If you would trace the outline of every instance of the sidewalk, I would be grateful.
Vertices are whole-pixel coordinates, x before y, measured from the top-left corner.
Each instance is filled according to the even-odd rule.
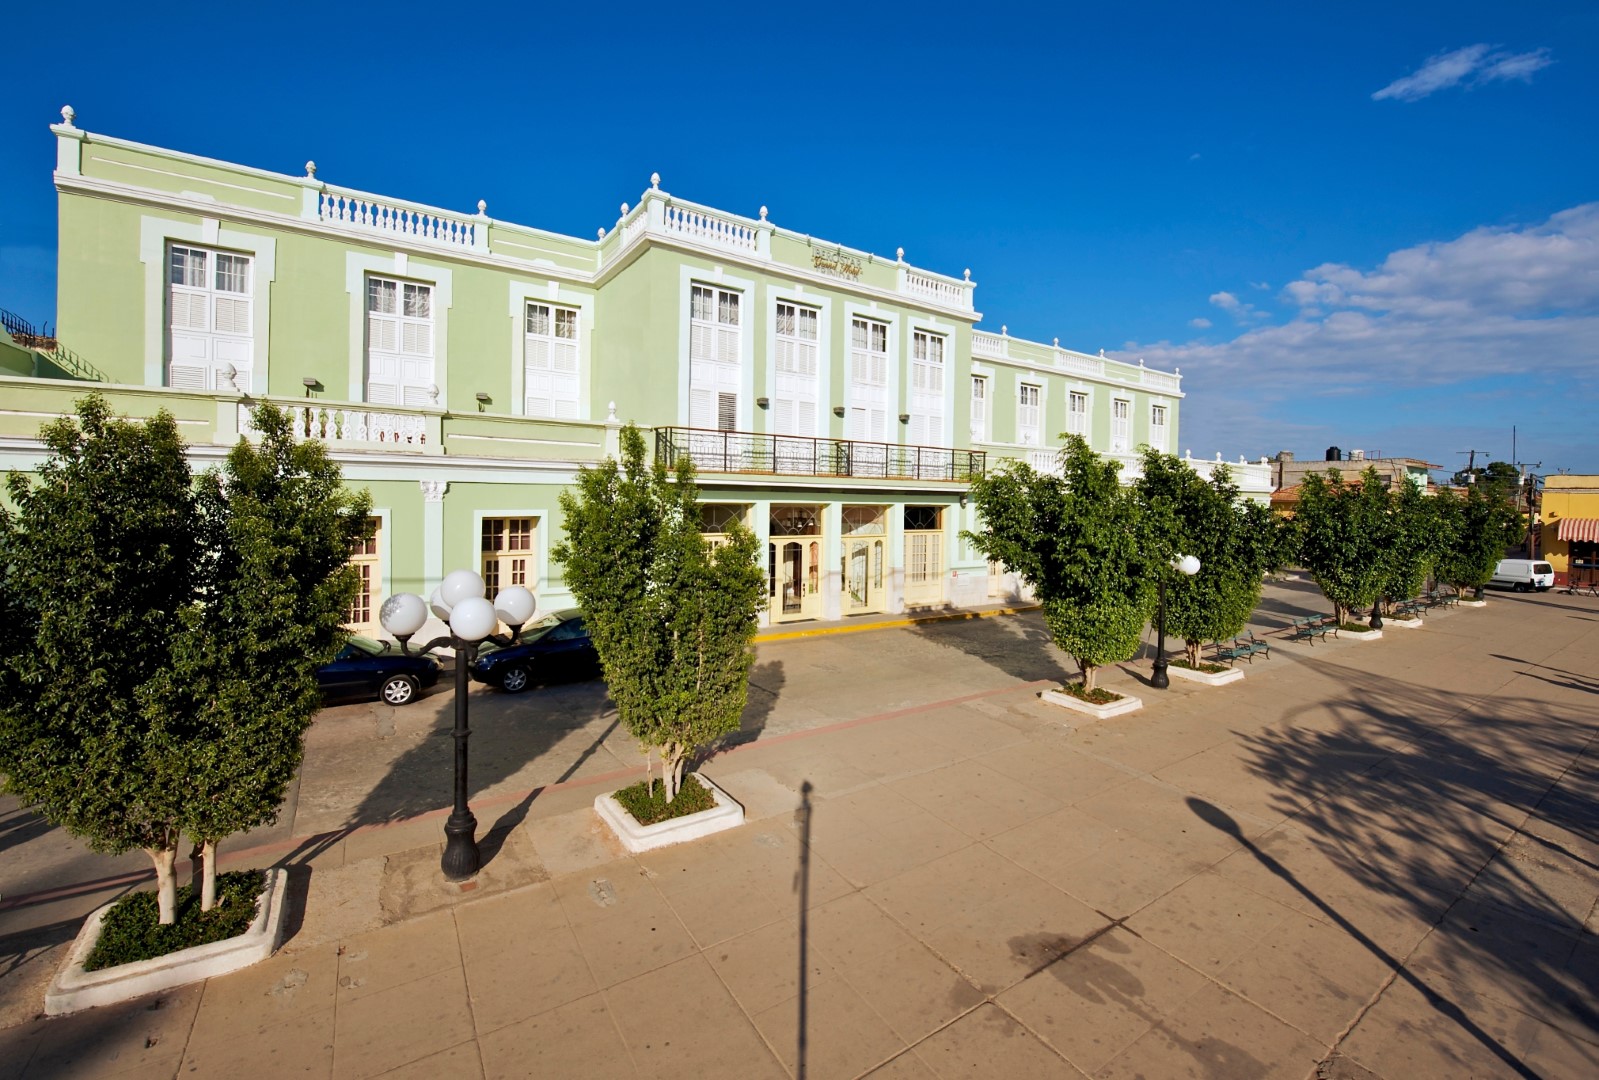
[[[652,855],[625,857],[600,832],[588,807],[608,773],[580,771],[521,800],[475,800],[488,866],[467,890],[439,882],[437,815],[347,834],[323,846],[289,835],[302,911],[281,954],[252,969],[142,1002],[0,1029],[0,1076],[614,1076],[779,1077],[794,1074],[799,1044],[798,970],[806,970],[806,1076],[1041,1076],[1588,1076],[1599,1074],[1599,955],[1592,935],[1599,888],[1598,708],[1599,616],[1577,597],[1495,598],[1486,611],[1445,611],[1376,643],[1280,644],[1232,687],[1142,687],[1139,665],[1110,673],[1110,686],[1144,697],[1145,710],[1097,724],[1039,703],[1034,668],[999,659],[989,641],[1013,619],[884,630],[932,688],[926,701],[895,709],[891,694],[845,722],[776,730],[713,760],[705,770],[747,807],[744,828]],[[803,933],[795,888],[803,851],[811,855]],[[807,781],[816,789],[807,836],[798,793]]]

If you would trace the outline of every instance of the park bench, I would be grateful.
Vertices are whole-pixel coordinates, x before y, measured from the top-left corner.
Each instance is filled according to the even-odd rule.
[[[1228,644],[1224,644],[1219,640],[1213,642],[1216,660],[1225,660],[1230,667],[1236,659],[1248,659],[1251,664],[1255,654],[1260,653],[1269,658],[1269,643],[1255,637],[1252,631],[1246,631],[1243,635],[1237,636]]]
[[[1305,640],[1313,645],[1316,638],[1324,638],[1330,632],[1336,636],[1338,628],[1333,616],[1323,615],[1313,615],[1302,617],[1293,617],[1289,636],[1290,640]]]
[[[1426,608],[1445,607],[1458,603],[1458,594],[1439,590],[1431,592],[1424,593],[1422,599]]]
[[[1392,616],[1397,619],[1404,620],[1421,617],[1427,607],[1421,598],[1412,598],[1395,603],[1392,607]]]

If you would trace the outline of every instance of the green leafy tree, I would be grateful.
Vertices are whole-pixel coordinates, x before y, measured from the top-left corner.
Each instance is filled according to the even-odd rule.
[[[200,476],[197,493],[202,558],[196,574],[196,602],[184,607],[171,640],[171,661],[150,684],[146,707],[176,719],[190,750],[191,787],[182,811],[184,830],[198,846],[202,868],[201,908],[208,911],[214,903],[217,844],[231,834],[275,822],[285,793],[303,759],[304,736],[321,704],[315,670],[334,657],[348,635],[342,626],[359,585],[348,554],[367,531],[371,497],[344,489],[340,470],[319,442],[295,442],[288,415],[264,404],[253,415],[259,446],[240,440],[222,467]]]
[[[168,640],[183,611],[193,602],[197,559],[195,502],[182,440],[169,413],[139,423],[115,419],[104,399],[94,394],[78,403],[76,416],[45,425],[40,433],[49,453],[33,481],[13,472],[6,484],[16,512],[0,510],[0,566],[5,566],[6,618],[0,629],[0,767],[6,790],[47,819],[86,841],[93,850],[113,854],[143,848],[156,866],[161,922],[172,922],[175,906],[174,866],[189,788],[189,752],[177,719],[151,707],[149,688],[169,662]]]
[[[1433,497],[1426,496],[1415,481],[1406,479],[1390,497],[1390,541],[1385,550],[1385,571],[1380,598],[1391,601],[1414,597],[1421,592],[1429,575],[1443,553],[1446,530],[1440,527]]]
[[[1520,474],[1514,465],[1501,461],[1492,461],[1485,466],[1459,470],[1453,475],[1453,482],[1458,485],[1466,485],[1488,492],[1498,493],[1508,499],[1520,486]]]
[[[1368,467],[1357,482],[1343,483],[1336,470],[1328,470],[1326,477],[1312,473],[1303,480],[1295,521],[1299,533],[1301,560],[1333,606],[1335,619],[1343,623],[1350,608],[1372,606],[1381,594],[1389,574],[1387,554],[1393,526],[1386,487],[1375,468]]]
[[[1141,542],[1139,503],[1118,481],[1119,463],[1099,458],[1080,436],[1067,436],[1059,456],[1062,476],[1046,475],[1017,460],[973,482],[970,492],[983,521],[982,530],[964,535],[987,558],[1005,563],[1030,585],[1042,605],[1046,623],[1056,644],[1081,666],[1084,690],[1095,689],[1097,668],[1133,657],[1152,606],[1152,587]]]
[[[551,554],[564,565],[566,581],[585,614],[619,717],[648,754],[660,754],[667,802],[676,798],[688,757],[738,729],[747,696],[757,614],[763,604],[766,584],[756,559],[758,541],[753,532],[735,523],[727,529],[728,542],[713,549],[701,535],[698,496],[690,461],[681,458],[673,476],[662,462],[647,463],[643,435],[632,424],[621,431],[620,457],[580,471],[575,490],[560,494],[567,538]]]
[[[1146,449],[1142,464],[1142,475],[1133,487],[1141,502],[1153,563],[1150,572],[1166,574],[1166,622],[1169,630],[1184,640],[1189,665],[1198,666],[1201,643],[1233,636],[1242,632],[1260,598],[1266,571],[1281,565],[1281,522],[1264,506],[1239,498],[1239,490],[1226,466],[1216,466],[1208,482],[1177,457]],[[1170,571],[1168,562],[1177,555],[1193,555],[1200,560],[1200,570],[1192,577]]]
[[[1435,496],[1434,516],[1439,523],[1440,538],[1443,542],[1436,566],[1436,576],[1462,593],[1469,589],[1480,590],[1491,578],[1507,547],[1517,541],[1522,529],[1521,518],[1506,497],[1493,491],[1473,487],[1463,498],[1447,491]]]

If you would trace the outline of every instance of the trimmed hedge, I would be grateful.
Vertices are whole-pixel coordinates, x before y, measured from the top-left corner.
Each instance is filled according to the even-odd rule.
[[[201,912],[199,898],[191,885],[178,889],[175,921],[169,925],[160,925],[156,893],[135,892],[118,900],[104,918],[98,940],[85,963],[86,970],[93,971],[159,957],[184,949],[227,939],[244,933],[256,917],[256,902],[265,887],[265,874],[259,869],[218,874],[216,884],[216,902],[211,911]]]

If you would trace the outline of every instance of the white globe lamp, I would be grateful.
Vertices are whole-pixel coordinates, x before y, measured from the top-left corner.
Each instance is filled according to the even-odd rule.
[[[442,621],[448,623],[452,607],[444,601],[439,588],[435,588],[429,596],[428,605],[433,614]]]
[[[498,620],[493,604],[481,596],[464,598],[454,605],[449,620],[452,633],[462,641],[476,643],[493,633]]]
[[[439,593],[446,607],[453,609],[463,601],[470,598],[482,599],[485,594],[485,585],[481,576],[474,571],[462,569],[453,571],[446,575],[439,587]]]
[[[523,586],[511,586],[497,593],[493,603],[494,609],[500,620],[508,626],[515,628],[526,624],[532,617],[536,609],[536,599],[533,593]]]
[[[428,613],[427,606],[419,595],[409,593],[399,593],[386,598],[380,609],[380,623],[386,631],[398,639],[406,639],[417,633],[426,621]]]

